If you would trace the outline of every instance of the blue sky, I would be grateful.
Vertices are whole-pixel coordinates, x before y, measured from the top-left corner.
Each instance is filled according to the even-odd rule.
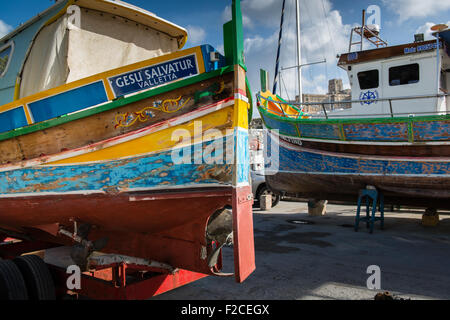
[[[381,12],[381,35],[391,45],[413,42],[413,36],[417,31],[426,32],[433,23],[450,23],[450,0],[300,0],[300,8],[302,20],[302,63],[327,59],[327,63],[303,68],[303,93],[326,93],[328,78],[343,78],[345,84],[348,83],[345,73],[336,66],[336,55],[347,51],[351,27],[361,24],[361,11],[372,5],[377,5]],[[190,35],[186,48],[207,43],[222,50],[222,25],[229,18],[231,0],[167,0],[163,1],[147,0],[126,0],[130,3],[148,10],[187,29]],[[265,68],[273,78],[282,0],[241,0],[244,16],[244,33],[248,73],[253,92],[259,91],[259,68]],[[13,1],[2,1],[2,9],[0,13],[0,36],[36,15],[52,4],[54,0],[17,0]],[[286,67],[296,64],[295,21],[294,0],[287,0],[286,9],[284,42],[282,47],[281,66]],[[286,71],[282,74],[284,82],[280,84],[282,95],[294,98],[296,91],[295,71]]]

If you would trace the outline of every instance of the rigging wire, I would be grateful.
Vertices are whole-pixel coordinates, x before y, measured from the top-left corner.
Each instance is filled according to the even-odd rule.
[[[332,40],[330,28],[327,15],[326,14],[325,6],[324,4],[324,0],[321,0],[322,8],[322,9],[324,16],[326,24],[328,30],[329,38],[331,44],[333,48],[334,55],[336,55],[337,54],[336,49]]]
[[[280,79],[285,89],[286,93],[286,94],[288,101],[291,101],[291,99],[290,99],[288,91],[284,81],[284,79],[281,74],[280,72]]]
[[[321,0],[323,13],[325,18],[326,24],[328,30],[329,38],[333,48],[334,56],[336,57],[338,53],[335,46],[334,45],[334,41],[333,43],[332,38],[329,24],[327,15],[326,14],[325,6],[324,4],[324,0]],[[341,78],[344,71],[340,68],[338,68],[338,73],[340,73]],[[348,75],[346,73],[344,77]],[[327,64],[326,67],[327,69]]]
[[[318,33],[318,28],[313,28],[317,39],[322,39],[323,43],[327,43],[327,42],[322,32]],[[327,82],[326,84],[329,75],[328,74],[327,63],[325,63],[325,87],[327,87]],[[308,1],[305,1],[305,7],[308,14],[308,17],[312,17],[310,8],[308,5]],[[312,82],[314,82],[313,71],[312,69],[315,67],[310,67],[308,68],[310,76]],[[323,60],[326,60],[326,54],[324,53],[324,49],[322,46],[321,53]],[[311,25],[313,25],[313,22],[311,18],[310,19]],[[331,37],[330,38],[330,42],[332,42]],[[323,4],[323,0],[322,0],[322,4]]]
[[[278,45],[276,62],[273,89],[273,93],[276,94],[277,82],[278,82],[279,74],[279,65],[281,46],[282,42],[283,26],[284,19],[285,5],[285,0],[283,0],[281,17],[279,34]]]
[[[286,5],[287,18],[286,20],[287,25],[285,29],[286,30],[290,30],[290,28],[292,24],[292,8],[289,8],[290,3],[289,1]],[[289,41],[284,41],[286,42],[282,43],[282,46],[286,47],[288,45]],[[286,50],[283,50],[283,57],[287,56],[286,55],[286,53],[290,53]],[[280,70],[280,75],[282,72],[286,72],[286,71]],[[294,95],[296,92],[296,87],[294,90]],[[281,59],[284,60],[289,60],[287,59]],[[284,47],[283,49],[285,49]]]

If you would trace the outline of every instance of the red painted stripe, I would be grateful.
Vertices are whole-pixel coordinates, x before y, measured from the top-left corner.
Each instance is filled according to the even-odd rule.
[[[124,138],[142,133],[151,131],[156,128],[166,125],[186,117],[188,117],[194,114],[199,113],[208,109],[211,109],[219,105],[230,101],[234,99],[234,97],[229,97],[216,103],[204,106],[186,114],[160,122],[138,130],[134,131],[118,136],[105,140],[92,144],[79,148],[66,151],[68,153],[79,151],[98,146],[106,143],[115,141]]]
[[[235,90],[235,93],[241,94],[242,95],[246,97],[247,97],[246,92],[243,90],[239,88],[240,89]]]
[[[404,161],[427,162],[433,161],[436,162],[449,162],[450,158],[438,157],[414,157],[406,156],[402,157],[398,156],[391,156],[369,155],[361,154],[345,153],[341,153],[302,147],[299,146],[281,138],[279,138],[280,144],[282,146],[292,150],[296,150],[300,152],[308,152],[323,155],[345,158],[355,158],[379,160],[390,161]],[[300,140],[302,139],[296,138]]]
[[[67,150],[63,152],[49,156],[45,156],[21,162],[15,165],[28,166],[28,163],[38,162],[41,163],[44,159],[46,163],[47,162],[52,162],[52,158],[67,154],[91,149],[94,150],[98,147],[102,145],[135,135],[138,135],[145,132],[151,133],[153,130],[166,125],[169,127],[174,122],[183,118],[186,118],[209,109],[212,109],[220,105],[234,100],[234,97],[229,97],[227,98],[212,104],[201,107],[195,110],[177,117],[169,119],[165,121],[154,124],[147,127],[118,136],[91,144],[78,148]],[[4,168],[10,166],[10,163],[9,165],[0,166],[0,168]]]

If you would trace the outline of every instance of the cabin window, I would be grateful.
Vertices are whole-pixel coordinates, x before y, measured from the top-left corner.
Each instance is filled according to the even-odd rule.
[[[10,43],[0,48],[0,77],[2,77],[6,74],[11,58],[14,48],[13,42]]]
[[[404,85],[418,83],[419,81],[419,64],[415,63],[416,64],[411,64],[393,67],[389,68],[389,85],[392,86]]]
[[[374,88],[378,88],[379,86],[379,72],[376,68],[375,70],[371,70],[360,72],[357,74],[360,87],[361,90],[371,89]]]

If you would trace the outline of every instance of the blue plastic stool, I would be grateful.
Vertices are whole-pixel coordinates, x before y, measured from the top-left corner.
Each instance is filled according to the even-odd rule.
[[[375,189],[366,189],[360,190],[357,205],[357,210],[355,222],[355,231],[358,231],[359,223],[361,221],[366,221],[366,227],[370,228],[368,232],[373,233],[374,223],[376,221],[380,221],[380,226],[382,230],[384,227],[384,196],[381,192],[374,188]],[[363,200],[365,200],[366,206],[366,217],[360,217],[361,205]],[[377,207],[379,208],[380,213],[380,217],[376,217]],[[372,213],[370,216],[370,206],[372,206]]]

